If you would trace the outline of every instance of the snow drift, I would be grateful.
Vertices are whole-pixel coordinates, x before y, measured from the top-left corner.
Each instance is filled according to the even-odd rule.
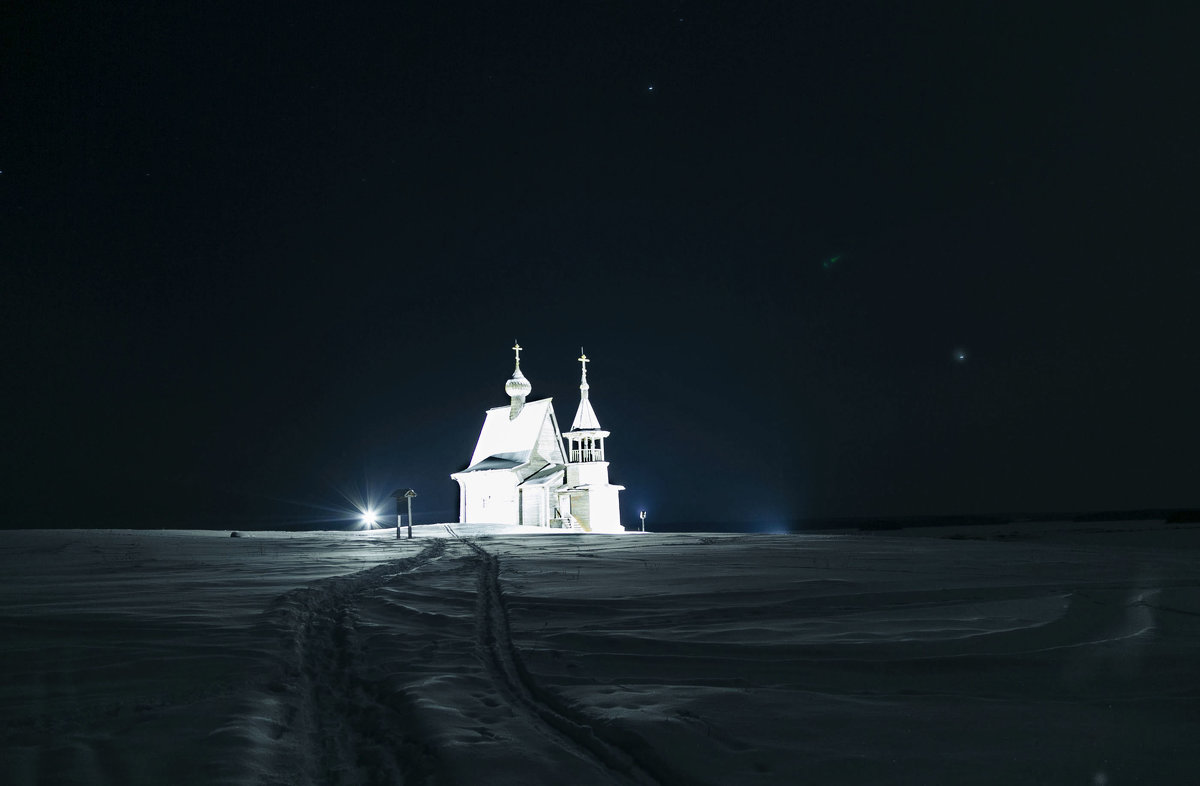
[[[871,536],[484,534],[481,528],[418,527],[416,540],[395,540],[392,530],[347,534],[91,531],[25,531],[0,534],[2,649],[0,695],[0,780],[6,784],[609,783],[1192,783],[1200,759],[1193,742],[1200,737],[1200,566],[1195,549]]]

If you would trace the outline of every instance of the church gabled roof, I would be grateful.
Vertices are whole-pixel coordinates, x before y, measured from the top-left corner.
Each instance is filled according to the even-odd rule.
[[[507,406],[493,408],[487,411],[478,441],[466,472],[494,469],[513,469],[526,465],[538,457],[540,463],[566,463],[562,450],[561,439],[553,413],[551,398],[525,403],[515,417],[510,417],[511,408]]]

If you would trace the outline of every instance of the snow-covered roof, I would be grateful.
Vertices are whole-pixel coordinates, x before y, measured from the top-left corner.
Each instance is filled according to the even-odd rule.
[[[528,462],[536,449],[542,430],[551,410],[552,398],[525,403],[515,418],[510,419],[510,406],[497,407],[487,411],[481,432],[467,472],[488,469],[510,469]]]
[[[524,480],[522,485],[544,485],[555,481],[561,479],[561,474],[565,467],[563,464],[547,463],[545,466]]]
[[[473,471],[499,469],[511,469],[524,463],[528,458],[499,456],[492,456],[475,463],[468,467],[467,471]]]

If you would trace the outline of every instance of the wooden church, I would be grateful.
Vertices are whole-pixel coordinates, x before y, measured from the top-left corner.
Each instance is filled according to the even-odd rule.
[[[560,431],[551,398],[528,402],[532,386],[520,369],[520,344],[513,347],[516,357],[515,371],[504,387],[511,403],[488,410],[469,467],[451,476],[460,486],[460,523],[504,524],[575,529],[592,532],[623,532],[617,496],[624,487],[609,483],[603,443],[610,433],[601,428],[589,398],[586,354],[579,358],[582,368],[579,405],[571,429],[565,435]]]

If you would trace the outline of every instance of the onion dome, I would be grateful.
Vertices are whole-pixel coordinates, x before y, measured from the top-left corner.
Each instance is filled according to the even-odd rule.
[[[513,376],[505,383],[505,391],[507,395],[513,398],[527,398],[531,390],[531,384],[523,374],[518,366],[514,371]]]
[[[512,377],[506,382],[505,389],[511,400],[509,419],[512,420],[518,417],[524,406],[526,398],[531,391],[531,384],[520,370],[520,354],[521,348],[516,341],[513,349],[516,354],[516,363]]]

